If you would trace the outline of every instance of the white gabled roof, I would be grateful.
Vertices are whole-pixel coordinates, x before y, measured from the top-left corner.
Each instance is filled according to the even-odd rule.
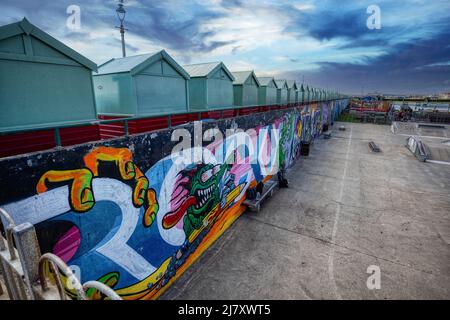
[[[183,67],[191,77],[204,77],[208,78],[211,75],[215,73],[218,69],[223,68],[232,81],[236,80],[235,79],[233,75],[228,69],[223,62],[211,62],[207,63],[202,63],[198,64],[184,65]]]
[[[80,64],[93,71],[97,71],[97,65],[93,62],[79,53],[58,40],[36,26],[31,23],[25,18],[22,20],[17,22],[2,26],[0,26],[0,40],[7,39],[7,38],[23,34],[30,35],[38,39],[43,42],[50,47],[51,47],[65,55],[76,62]]]
[[[132,74],[136,74],[150,65],[156,61],[163,59],[176,70],[186,79],[190,78],[188,73],[164,50],[162,50],[157,52],[120,58],[114,58],[99,66],[98,72],[93,75],[100,75],[120,73],[124,73],[128,72]]]
[[[273,81],[276,87],[278,88],[277,84],[274,79],[273,77],[257,77],[257,78],[259,81],[261,86],[266,86],[271,82]]]
[[[232,83],[235,85],[241,85],[245,83],[249,78],[253,76],[256,81],[256,82],[260,87],[260,83],[253,70],[249,70],[251,71],[246,71],[232,72],[232,73],[235,78],[234,82]]]
[[[286,80],[275,80],[275,81],[277,85],[278,89],[281,89],[286,86],[287,88],[287,85]]]

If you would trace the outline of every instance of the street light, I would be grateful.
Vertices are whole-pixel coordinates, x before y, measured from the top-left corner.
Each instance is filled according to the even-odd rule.
[[[125,30],[123,23],[125,19],[126,13],[123,3],[124,0],[118,0],[121,2],[118,4],[118,8],[116,10],[117,16],[120,22],[120,27],[115,27],[120,29],[122,44],[122,53],[123,57],[126,57],[125,42]]]

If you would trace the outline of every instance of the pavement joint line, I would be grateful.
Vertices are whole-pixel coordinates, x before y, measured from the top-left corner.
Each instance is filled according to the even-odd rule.
[[[353,126],[350,126],[350,132],[346,152],[346,156],[343,174],[342,175],[340,190],[337,207],[335,214],[335,218],[332,231],[332,242],[335,243],[336,241],[336,237],[340,215],[342,207],[339,203],[342,202],[343,197],[344,193],[345,180],[347,173],[348,164],[349,160],[349,156],[352,139],[353,133]],[[342,299],[337,287],[336,281],[334,277],[334,260],[335,248],[336,247],[332,246],[328,261],[328,268],[329,278],[332,282],[336,297],[340,300]]]
[[[421,269],[418,269],[411,265],[402,263],[389,259],[381,257],[365,252],[359,250],[355,248],[349,247],[338,243],[334,243],[326,240],[322,238],[312,236],[284,227],[274,224],[269,222],[263,221],[252,216],[244,215],[245,218],[268,226],[282,230],[304,237],[311,239],[316,240],[332,247],[335,246],[352,252],[361,254],[370,257],[387,262],[416,271],[432,275],[436,275],[448,277],[439,273],[433,273],[433,272]]]

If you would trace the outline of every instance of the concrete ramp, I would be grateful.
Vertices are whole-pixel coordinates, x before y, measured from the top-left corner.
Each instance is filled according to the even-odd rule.
[[[442,162],[446,162],[450,164],[450,146],[446,145],[447,144],[439,143],[428,142],[424,144],[426,145],[427,151],[429,155],[429,160],[437,161]]]
[[[394,134],[414,136],[428,137],[435,138],[440,138],[445,139],[450,138],[450,126],[448,125],[435,124],[425,123],[399,122],[393,122],[391,129]]]
[[[417,131],[421,136],[438,137],[444,138],[448,138],[448,128],[444,125],[423,124],[417,124]]]
[[[443,124],[400,122],[394,122],[391,127],[391,131],[395,134],[400,135],[407,136],[407,148],[421,161],[450,164],[450,126]]]

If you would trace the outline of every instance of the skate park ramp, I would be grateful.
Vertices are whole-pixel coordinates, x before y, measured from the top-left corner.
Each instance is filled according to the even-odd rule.
[[[413,123],[393,122],[391,129],[394,134],[408,136],[413,136],[423,144],[427,154],[427,161],[432,162],[441,162],[450,164],[450,126],[441,124],[417,123]]]
[[[431,160],[442,162],[446,162],[450,165],[450,140],[438,141],[433,141],[429,140],[424,143],[427,149],[428,154],[429,156],[428,161]]]
[[[401,135],[416,136],[420,136],[423,138],[429,137],[436,138],[440,138],[450,140],[450,130],[449,125],[437,124],[421,123],[403,122],[393,122],[391,129],[393,133]]]

